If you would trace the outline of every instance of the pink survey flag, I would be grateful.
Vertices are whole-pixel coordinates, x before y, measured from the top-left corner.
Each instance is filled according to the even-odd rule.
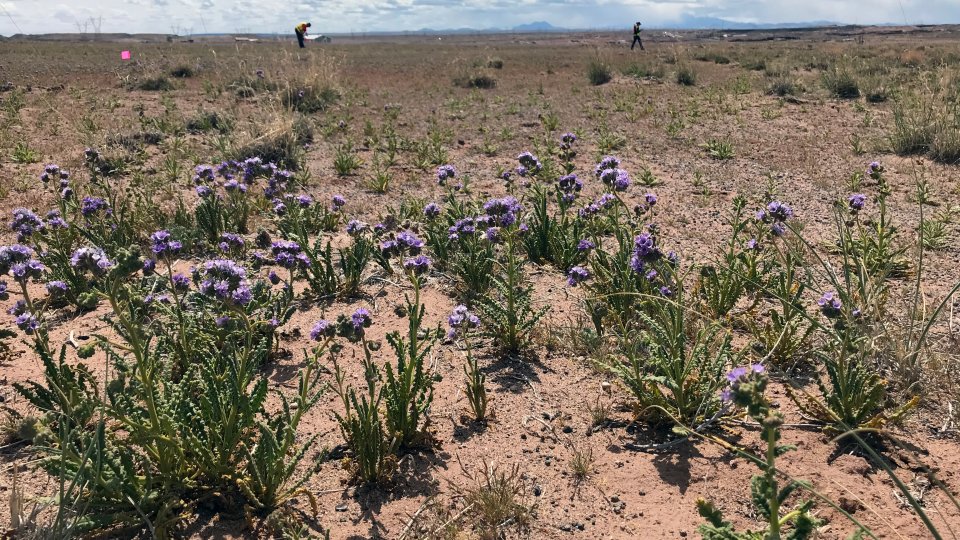
[[[121,59],[124,60],[130,60],[131,58],[131,53],[129,50],[125,50],[121,52]]]

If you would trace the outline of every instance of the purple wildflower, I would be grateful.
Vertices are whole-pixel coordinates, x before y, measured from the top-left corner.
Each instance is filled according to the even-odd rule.
[[[76,250],[72,255],[70,261],[70,265],[78,270],[91,272],[94,276],[101,276],[111,269],[115,265],[108,258],[102,249],[94,247],[83,247]]]
[[[182,243],[173,239],[170,233],[164,229],[151,234],[152,248],[153,253],[159,257],[172,256],[178,254],[182,248]]]
[[[818,301],[817,303],[823,315],[829,318],[836,318],[840,316],[842,307],[842,302],[836,295],[834,292],[825,292]]]
[[[454,179],[457,175],[457,171],[452,165],[446,164],[447,165],[442,165],[437,168],[436,175],[438,185],[445,186],[449,180]]]
[[[424,216],[428,219],[434,219],[440,215],[441,209],[439,205],[435,202],[431,202],[425,206],[423,210]]]
[[[860,211],[864,208],[866,200],[866,195],[861,193],[854,193],[849,196],[848,201],[849,207],[852,212],[856,213]]]
[[[567,277],[567,283],[569,286],[574,287],[590,278],[591,276],[588,270],[580,266],[575,266],[569,270]]]
[[[417,276],[424,274],[429,270],[431,263],[431,259],[423,254],[407,259],[403,262],[403,268]]]
[[[319,320],[313,327],[310,332],[311,339],[318,342],[323,340],[323,338],[329,338],[334,336],[336,331],[335,325],[325,320]]]

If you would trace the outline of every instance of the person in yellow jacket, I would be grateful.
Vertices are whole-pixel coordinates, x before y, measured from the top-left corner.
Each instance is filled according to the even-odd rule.
[[[300,48],[305,48],[304,39],[307,32],[307,28],[311,27],[311,23],[307,22],[302,22],[295,27],[295,32]]]

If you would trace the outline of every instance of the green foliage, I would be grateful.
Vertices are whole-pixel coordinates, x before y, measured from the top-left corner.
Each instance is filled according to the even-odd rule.
[[[28,164],[39,162],[41,157],[39,153],[29,147],[27,143],[23,141],[18,141],[15,145],[11,157],[15,163]]]
[[[386,427],[393,436],[400,450],[408,449],[417,444],[422,442],[425,417],[433,397],[433,379],[424,363],[439,336],[439,329],[431,330],[422,328],[426,308],[420,301],[419,278],[413,277],[415,293],[413,300],[408,297],[406,304],[406,315],[408,319],[408,327],[406,339],[398,332],[392,332],[387,335],[387,340],[396,355],[396,367],[386,362],[383,392],[386,409]]]
[[[317,86],[313,85],[291,86],[281,93],[281,102],[285,107],[303,114],[313,114],[319,112],[325,111],[340,99],[341,95],[336,89],[330,86],[324,85]]]
[[[621,336],[629,344],[622,349],[625,358],[610,358],[605,367],[618,376],[637,401],[637,410],[640,416],[655,424],[678,422],[682,425],[698,426],[714,416],[720,409],[719,391],[723,383],[723,373],[734,357],[729,336],[717,328],[706,326],[695,328],[684,313],[681,293],[676,292],[675,299],[652,301],[637,315],[642,325],[636,336]]]
[[[861,94],[859,84],[857,80],[847,69],[840,67],[835,67],[831,70],[825,71],[821,77],[822,84],[830,93],[834,97],[842,99],[857,99]]]
[[[595,86],[606,84],[612,80],[612,69],[605,63],[598,60],[592,60],[587,67],[587,77],[590,83]]]
[[[516,353],[529,347],[532,330],[549,309],[548,306],[537,310],[533,306],[533,287],[529,282],[524,271],[525,260],[515,254],[511,239],[506,247],[505,260],[496,262],[495,270],[491,278],[491,292],[476,299],[476,306],[484,322],[483,335],[491,339],[494,344],[507,352]]]
[[[490,89],[495,88],[497,83],[496,78],[484,73],[473,73],[471,74],[466,74],[455,78],[453,82],[455,86],[463,88]]]
[[[174,68],[169,72],[172,77],[184,79],[185,78],[193,78],[196,74],[195,70],[191,67],[187,65],[181,65]]]
[[[169,91],[175,89],[175,87],[171,81],[165,76],[155,76],[157,77],[147,78],[136,84],[136,89],[146,91]]]
[[[735,155],[734,148],[732,142],[726,139],[711,139],[702,145],[705,150],[710,157],[717,160],[725,160],[732,159]]]
[[[346,176],[351,174],[362,166],[363,162],[354,150],[352,143],[348,142],[337,146],[333,163],[334,169],[338,176]]]
[[[696,73],[690,66],[684,65],[680,65],[677,70],[675,77],[676,83],[685,86],[691,87],[697,85],[697,78]]]
[[[385,481],[391,476],[396,465],[394,454],[397,445],[394,437],[390,435],[385,422],[381,416],[381,405],[383,401],[383,389],[377,385],[381,374],[372,360],[371,344],[364,338],[362,342],[364,354],[364,375],[366,382],[366,392],[358,396],[355,388],[345,386],[345,375],[337,364],[335,368],[336,390],[343,404],[344,412],[335,414],[343,436],[351,450],[352,456],[350,463],[358,480],[364,483],[376,483]]]
[[[759,518],[767,523],[762,531],[737,531],[730,522],[724,520],[722,512],[712,503],[700,498],[697,502],[698,513],[708,521],[699,527],[699,531],[705,540],[804,540],[812,537],[820,522],[810,512],[813,506],[812,501],[802,501],[783,516],[781,510],[793,493],[808,484],[793,480],[781,487],[778,475],[777,458],[796,448],[780,444],[783,416],[772,408],[764,394],[767,384],[767,378],[762,366],[753,366],[736,375],[731,374],[732,380],[727,390],[731,403],[745,408],[748,415],[761,426],[761,438],[765,445],[765,452],[758,456],[738,448],[733,448],[736,453],[748,459],[759,467],[762,473],[751,478],[751,500]]]
[[[247,463],[247,477],[238,485],[254,507],[271,512],[283,506],[294,497],[301,495],[308,497],[316,513],[316,502],[310,492],[302,486],[316,473],[325,460],[325,455],[320,456],[301,474],[298,469],[319,435],[315,434],[302,443],[297,442],[297,430],[302,419],[318,402],[323,393],[314,372],[315,368],[308,359],[308,365],[300,374],[298,392],[292,404],[283,393],[279,393],[283,409],[277,414],[264,413],[265,419],[258,422],[259,436],[253,447],[244,447]]]
[[[571,212],[571,203],[563,201],[562,196],[557,193],[558,211],[552,214],[549,208],[548,191],[542,187],[534,185],[530,194],[530,203],[533,209],[528,222],[529,230],[523,239],[525,250],[532,262],[549,262],[562,272],[566,273],[569,269],[585,260],[586,252],[578,249],[579,242],[588,236],[586,223]]]

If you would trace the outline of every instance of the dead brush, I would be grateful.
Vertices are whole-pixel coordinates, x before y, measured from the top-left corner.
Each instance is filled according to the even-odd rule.
[[[520,533],[528,530],[536,515],[534,504],[528,502],[525,478],[518,464],[504,468],[484,460],[479,471],[472,472],[460,462],[461,468],[471,484],[465,488],[454,485],[454,488],[463,499],[465,506],[462,512],[473,521],[475,531],[481,540],[494,540],[503,538],[507,529],[513,529]]]

